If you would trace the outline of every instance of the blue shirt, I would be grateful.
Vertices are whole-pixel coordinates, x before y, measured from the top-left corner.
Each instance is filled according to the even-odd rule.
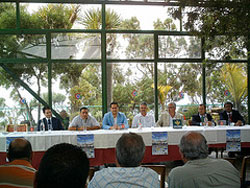
[[[108,129],[113,126],[114,126],[114,119],[112,113],[113,112],[109,112],[104,115],[104,116],[102,125],[103,129]],[[117,117],[117,125],[122,126],[120,125],[124,124],[125,128],[129,128],[127,119],[124,113],[118,112]]]
[[[149,168],[141,167],[130,167],[132,168],[126,167],[127,168],[121,167],[108,167],[110,168],[105,168],[99,171],[95,172],[94,176],[88,185],[88,188],[118,188],[116,187],[123,188],[160,188],[160,183],[158,174],[156,172]]]

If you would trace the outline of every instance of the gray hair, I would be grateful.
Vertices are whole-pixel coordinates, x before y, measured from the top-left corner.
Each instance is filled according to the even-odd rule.
[[[117,161],[120,165],[122,167],[138,167],[143,159],[145,150],[145,145],[142,136],[139,135],[135,133],[124,133],[119,139],[116,144],[116,155]]]
[[[189,132],[182,136],[179,146],[180,150],[184,157],[189,160],[200,159],[207,158],[208,154],[208,147],[207,142],[205,138],[201,133],[195,132]]]
[[[170,104],[169,102],[167,106],[171,104],[173,104],[176,109],[176,103],[174,102],[170,102]]]

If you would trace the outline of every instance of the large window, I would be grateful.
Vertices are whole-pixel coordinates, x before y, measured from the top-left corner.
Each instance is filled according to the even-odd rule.
[[[221,108],[226,101],[232,101],[237,109],[241,111],[247,121],[248,114],[248,87],[246,81],[248,70],[246,64],[249,59],[243,35],[237,35],[233,43],[222,34],[210,36],[192,32],[186,23],[190,21],[189,15],[197,9],[190,6],[180,10],[175,1],[97,1],[93,4],[86,4],[82,1],[77,0],[73,3],[45,3],[35,1],[30,3],[21,3],[13,0],[12,3],[0,2],[0,86],[2,91],[0,97],[0,123],[4,124],[10,120],[5,119],[6,113],[12,116],[6,109],[15,109],[20,107],[20,111],[29,109],[33,117],[29,114],[24,117],[22,114],[18,115],[17,120],[28,120],[33,118],[35,123],[43,116],[41,109],[44,104],[50,105],[55,111],[54,115],[59,115],[64,109],[71,120],[77,114],[81,106],[88,106],[91,114],[101,121],[103,114],[109,110],[109,103],[116,100],[120,105],[120,110],[124,112],[130,121],[139,111],[139,103],[147,102],[151,113],[156,115],[156,119],[170,101],[176,101],[179,112],[184,113],[191,111],[188,117],[196,110],[199,103],[207,103],[209,109],[216,107]],[[228,81],[229,72],[236,69],[241,72],[234,78],[245,82],[229,86]],[[208,18],[206,16],[194,23],[193,28],[199,31],[203,29],[202,20]],[[20,101],[25,97],[27,103],[21,107]],[[244,86],[244,92],[236,93],[232,88],[242,91]],[[17,96],[16,88],[21,93]],[[104,10],[107,11],[103,20]]]

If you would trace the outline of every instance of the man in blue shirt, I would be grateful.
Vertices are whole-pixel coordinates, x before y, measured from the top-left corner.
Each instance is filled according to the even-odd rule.
[[[145,149],[145,144],[143,140],[142,136],[135,133],[124,133],[119,139],[116,144],[116,163],[117,167],[112,167],[104,168],[94,174],[94,176],[88,185],[88,188],[118,188],[116,187],[123,188],[160,188],[160,183],[158,174],[150,168],[142,167],[140,165],[144,157]]]
[[[117,102],[112,102],[110,105],[110,110],[111,112],[106,113],[104,116],[102,125],[103,129],[108,129],[112,130],[113,129],[117,130],[127,128],[129,128],[127,119],[124,113],[119,112],[119,107]]]

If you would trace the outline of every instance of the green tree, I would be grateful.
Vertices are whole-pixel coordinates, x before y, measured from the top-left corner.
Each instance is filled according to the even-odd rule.
[[[83,25],[85,29],[101,29],[102,25],[102,18],[101,9],[97,8],[99,9],[90,9],[85,12],[84,16],[79,18],[78,22]],[[106,29],[116,29],[120,26],[121,20],[119,15],[115,12],[113,10],[107,9],[105,14],[106,24]],[[111,64],[107,64],[107,99],[108,103],[110,103],[112,98],[112,83],[113,77],[112,79],[113,65]],[[114,51],[117,44],[116,35],[112,34],[110,34],[106,36],[107,55],[112,55]],[[91,34],[90,37],[92,37]]]
[[[222,68],[221,72],[222,70],[221,78],[223,82],[226,86],[230,92],[234,100],[235,105],[238,110],[241,111],[241,104],[244,99],[248,96],[247,89],[247,77],[242,64],[225,64]]]

